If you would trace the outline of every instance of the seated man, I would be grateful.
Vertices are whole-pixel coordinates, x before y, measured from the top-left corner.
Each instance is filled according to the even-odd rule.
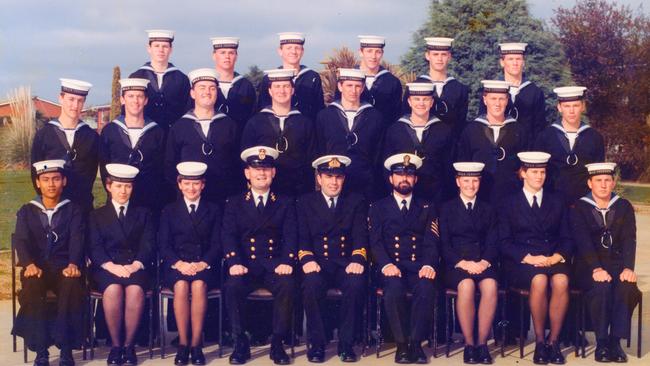
[[[616,183],[614,177],[616,163],[594,163],[586,165],[589,175],[587,183],[591,192],[579,199],[571,210],[572,233],[577,247],[577,254],[575,260],[575,277],[577,285],[584,290],[586,305],[596,336],[595,360],[599,362],[627,362],[627,357],[620,345],[620,339],[628,337],[630,333],[630,319],[641,295],[637,285],[637,276],[634,271],[636,248],[636,225],[634,209],[629,201],[613,193]]]
[[[293,269],[297,244],[296,215],[293,199],[277,195],[269,190],[275,175],[274,163],[279,154],[277,150],[264,146],[255,146],[243,151],[240,158],[247,164],[244,172],[250,187],[248,191],[231,197],[226,201],[222,229],[222,242],[229,276],[224,285],[226,308],[230,317],[232,333],[235,338],[234,350],[229,359],[231,364],[244,364],[250,357],[250,347],[242,322],[245,315],[244,309],[247,295],[261,287],[268,289],[273,295],[273,332],[271,344],[270,357],[276,364],[289,364],[290,360],[283,347],[282,340],[288,333],[291,322],[294,288]]]
[[[20,275],[22,289],[19,297],[20,307],[12,333],[23,338],[27,348],[37,353],[34,366],[48,366],[48,347],[55,344],[61,349],[60,366],[74,366],[72,349],[81,347],[84,337],[84,287],[80,272],[84,259],[84,237],[85,227],[81,209],[68,199],[60,200],[67,181],[64,171],[65,160],[48,160],[34,163],[36,178],[35,184],[40,193],[35,199],[22,206],[18,212],[13,240],[18,259],[17,266],[22,267]],[[56,312],[52,313],[48,311],[46,293],[49,289],[57,295]]]
[[[355,362],[356,358],[353,348],[355,326],[360,318],[366,287],[365,273],[367,237],[367,207],[363,196],[357,193],[342,193],[345,177],[345,168],[352,162],[348,157],[337,155],[328,155],[315,160],[312,165],[317,171],[316,179],[321,190],[301,196],[298,201],[297,206],[300,250],[297,255],[304,273],[302,288],[303,303],[307,320],[307,335],[310,346],[306,355],[310,362],[324,362],[326,338],[323,316],[328,316],[325,312],[324,302],[328,288],[340,288],[342,292],[338,329],[338,354],[343,362]]]
[[[427,363],[427,358],[421,347],[421,343],[431,329],[435,294],[434,281],[439,260],[438,251],[439,238],[436,207],[412,195],[413,188],[417,181],[416,170],[422,166],[422,160],[414,154],[396,154],[385,160],[384,167],[390,171],[389,180],[393,188],[392,194],[372,204],[369,213],[369,228],[370,244],[373,260],[380,272],[379,276],[384,292],[384,301],[388,321],[397,345],[395,363]],[[410,314],[408,313],[406,294],[407,290],[413,293]]]

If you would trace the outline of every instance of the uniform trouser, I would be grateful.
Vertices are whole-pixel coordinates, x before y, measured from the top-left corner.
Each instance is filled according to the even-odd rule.
[[[433,318],[433,312],[435,296],[435,286],[433,280],[423,278],[419,278],[418,273],[402,271],[402,277],[388,277],[381,275],[383,283],[383,293],[385,310],[394,338],[397,343],[417,342],[424,340],[431,330],[431,326]],[[412,293],[411,307],[409,313],[407,307],[407,291]]]
[[[327,341],[324,323],[322,310],[326,309],[325,304],[327,290],[331,288],[339,288],[342,292],[342,297],[340,309],[338,332],[339,342],[347,344],[352,344],[354,340],[354,334],[359,316],[362,309],[366,285],[365,274],[347,274],[344,266],[322,264],[320,272],[314,272],[304,275],[302,287],[303,304],[307,322],[307,338],[312,345],[324,345]]]
[[[636,283],[621,282],[618,277],[619,273],[609,272],[612,277],[612,282],[598,282],[592,281],[592,287],[585,292],[585,298],[587,310],[590,314],[592,323],[597,339],[607,339],[609,335],[620,338],[627,338],[630,333],[630,323],[632,314],[638,302],[641,295]]]
[[[265,270],[252,273],[249,267],[249,272],[241,276],[230,276],[226,281],[224,285],[224,294],[226,306],[231,322],[231,327],[233,335],[242,335],[245,329],[242,315],[245,311],[246,299],[250,293],[259,288],[267,288],[273,295],[273,311],[272,320],[273,336],[285,337],[288,333],[291,323],[291,318],[293,309],[293,298],[295,290],[295,284],[293,275],[281,275]]]
[[[60,348],[81,348],[84,334],[84,316],[86,296],[85,291],[81,277],[73,278],[64,277],[61,272],[63,268],[53,269],[45,268],[41,277],[24,277],[24,269],[21,273],[21,279],[22,289],[19,295],[20,308],[18,312],[15,325],[12,334],[23,337],[26,345],[31,351],[40,351],[46,349],[53,344]],[[48,304],[46,294],[49,289],[56,294],[56,304]],[[55,305],[55,310],[49,305]]]

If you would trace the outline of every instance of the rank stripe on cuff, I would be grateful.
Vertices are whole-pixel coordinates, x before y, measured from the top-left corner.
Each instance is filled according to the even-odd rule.
[[[302,260],[303,257],[310,255],[314,255],[315,254],[311,251],[303,250],[299,250],[298,255],[298,259],[301,260]]]

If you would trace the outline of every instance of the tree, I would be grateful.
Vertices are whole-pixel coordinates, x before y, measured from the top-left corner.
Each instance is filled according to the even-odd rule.
[[[426,49],[424,39],[431,36],[442,36],[454,38],[452,53],[453,58],[449,66],[452,75],[470,87],[475,98],[470,97],[470,116],[475,116],[478,109],[478,93],[481,80],[502,77],[499,61],[498,43],[509,41],[525,42],[529,44],[526,59],[526,77],[533,81],[543,90],[546,97],[549,122],[556,119],[555,99],[551,97],[553,88],[571,83],[570,71],[567,64],[560,44],[551,32],[545,28],[542,22],[531,17],[526,2],[521,0],[433,0],[430,7],[428,20],[413,36],[413,46],[402,59],[402,65],[405,70],[420,74],[428,72],[428,65],[423,55]]]
[[[256,65],[251,65],[253,66],[250,66],[248,71],[245,76],[254,86],[258,94],[259,94],[259,90],[258,89],[261,82],[264,76],[264,72]]]
[[[121,77],[120,67],[116,65],[113,69],[112,90],[111,106],[110,115],[110,119],[111,121],[118,117],[121,113],[121,104],[120,100],[121,92],[119,81]]]

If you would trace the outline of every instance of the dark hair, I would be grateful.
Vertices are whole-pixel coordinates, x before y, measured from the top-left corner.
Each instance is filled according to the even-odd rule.
[[[179,183],[180,184],[182,180],[188,180],[188,178],[180,177],[182,176],[177,176],[177,183]],[[207,180],[203,177],[199,179],[197,179],[203,182],[204,184],[206,181]],[[196,179],[190,179],[193,180],[198,180]]]
[[[169,43],[169,46],[172,47],[172,45],[173,41],[169,40],[170,41],[154,40],[149,40],[148,44],[150,47],[152,43],[155,42],[165,42]]]

